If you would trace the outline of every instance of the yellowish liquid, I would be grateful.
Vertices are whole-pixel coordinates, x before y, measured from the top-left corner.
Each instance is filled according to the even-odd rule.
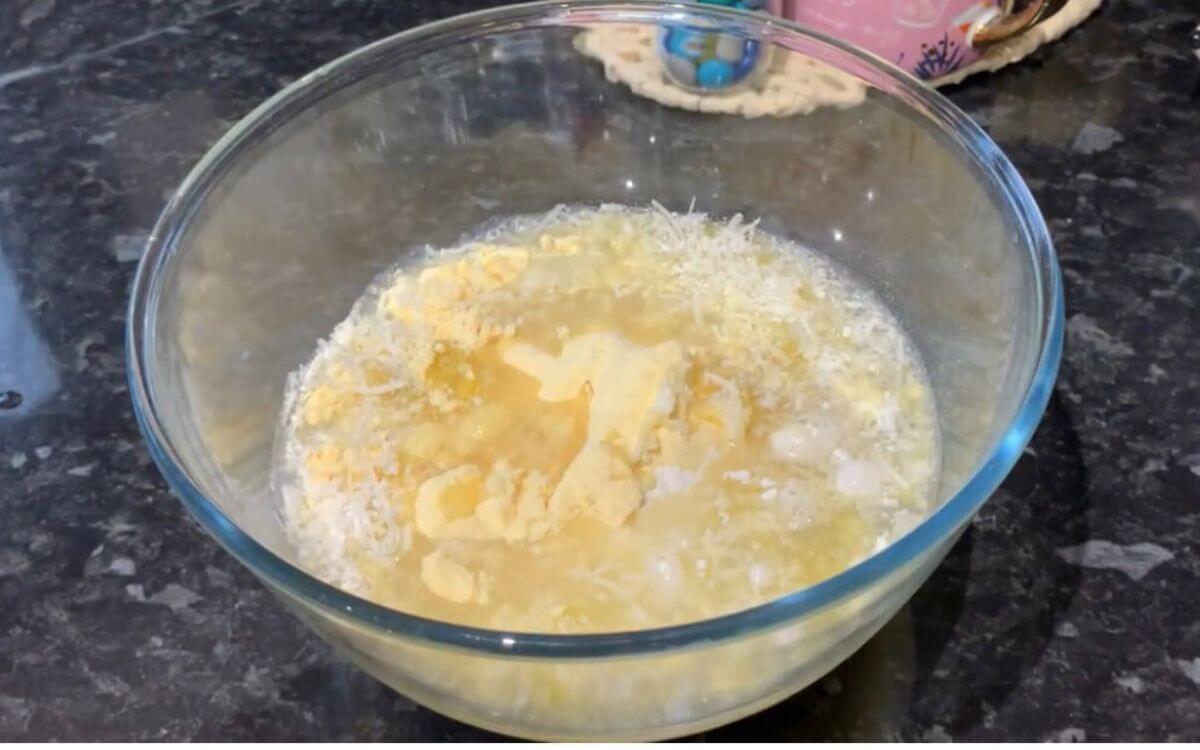
[[[292,539],[316,574],[390,607],[452,622],[534,632],[597,632],[644,628],[702,619],[760,603],[835,575],[903,532],[925,513],[934,488],[937,449],[932,402],[921,368],[898,325],[876,301],[815,256],[740,225],[650,211],[603,209],[524,221],[390,277],[357,308],[301,374],[287,423],[284,513]],[[480,507],[499,492],[497,476],[515,472],[517,488],[540,487],[532,527],[516,520],[516,490],[498,517]],[[551,379],[580,373],[592,366],[578,391],[548,399]],[[599,435],[595,425],[611,416],[592,407],[602,397],[627,419]],[[568,475],[583,476],[584,503],[557,497]],[[623,375],[639,365],[664,374],[661,382]],[[635,505],[609,503],[609,485]],[[605,469],[580,457],[604,454]]]

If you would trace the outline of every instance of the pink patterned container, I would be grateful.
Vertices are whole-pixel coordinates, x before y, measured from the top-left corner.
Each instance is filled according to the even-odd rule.
[[[1004,13],[1002,0],[769,0],[766,8],[769,12],[862,47],[894,63],[924,81],[939,78],[975,61],[980,57],[982,45],[1020,32],[1037,21],[1049,2],[1035,0],[1026,4],[1022,11],[1010,14]]]

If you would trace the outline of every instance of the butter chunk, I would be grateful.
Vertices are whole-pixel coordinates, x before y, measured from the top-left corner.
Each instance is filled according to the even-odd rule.
[[[559,520],[585,514],[615,528],[620,525],[643,504],[642,490],[629,464],[641,458],[652,430],[670,416],[683,385],[687,362],[682,346],[672,341],[649,347],[637,346],[614,334],[601,332],[583,335],[568,341],[557,358],[525,343],[514,343],[502,355],[506,363],[540,382],[538,397],[551,403],[576,398],[587,384],[591,390],[586,441],[566,469],[549,502],[550,515]]]
[[[448,308],[465,299],[470,291],[470,286],[465,274],[460,269],[460,264],[444,264],[423,269],[418,278],[418,286],[422,303],[428,308]]]
[[[593,393],[589,411],[589,437],[610,442],[622,448],[631,460],[641,458],[650,429],[666,420],[673,410],[686,368],[686,362],[682,348],[676,342],[669,342],[650,348],[637,347],[619,340],[593,382]]]
[[[421,580],[428,589],[436,595],[457,604],[467,603],[476,598],[478,589],[476,577],[462,564],[452,559],[440,548],[422,558],[421,567]]]
[[[464,307],[447,312],[429,312],[429,323],[435,339],[454,343],[467,351],[474,351],[501,335],[504,327],[498,322],[486,319],[477,308]]]
[[[588,442],[604,442],[621,448],[632,461],[640,458],[650,430],[670,415],[683,384],[687,363],[683,349],[677,342],[670,341],[650,347],[637,346],[612,333],[600,332],[577,337],[564,344],[560,356],[553,357],[528,344],[516,343],[507,348],[502,357],[506,363],[538,380],[542,384],[537,397],[553,402],[575,399],[586,383],[592,392],[589,409]]]
[[[476,516],[482,528],[495,538],[502,538],[509,542],[538,540],[543,537],[553,529],[553,520],[547,512],[548,481],[545,475],[536,471],[523,472],[502,459],[494,465],[485,483],[485,498],[476,509]]]
[[[504,363],[538,380],[541,384],[538,394],[538,399],[549,402],[561,402],[576,398],[586,381],[591,369],[591,362],[579,359],[579,352],[575,352],[575,357],[569,357],[565,346],[562,357],[554,357],[529,344],[516,342],[506,348],[502,356]]]
[[[471,257],[452,263],[448,263],[427,268],[420,273],[417,284],[421,300],[427,312],[452,308],[477,295],[509,284],[522,274],[529,264],[529,252],[523,249],[492,245],[480,245]]]
[[[380,306],[388,315],[403,322],[424,324],[435,340],[453,342],[468,351],[476,350],[491,340],[511,333],[512,321],[492,319],[478,299],[482,294],[510,284],[528,268],[530,254],[526,249],[499,245],[479,244],[468,258],[428,267],[421,271],[414,282],[408,278],[399,279],[381,295]],[[424,372],[424,367],[414,366],[413,371],[419,375]]]
[[[418,490],[415,505],[415,518],[418,531],[430,539],[501,539],[511,542],[541,539],[554,528],[555,520],[547,511],[548,479],[542,472],[521,470],[501,459],[495,463],[485,478],[480,470],[472,465],[460,466],[425,481]]]
[[[549,510],[555,518],[570,518],[585,514],[614,528],[621,526],[631,514],[639,508],[643,499],[641,488],[628,465],[607,446],[597,443],[588,443],[583,447],[566,470],[549,501]]]

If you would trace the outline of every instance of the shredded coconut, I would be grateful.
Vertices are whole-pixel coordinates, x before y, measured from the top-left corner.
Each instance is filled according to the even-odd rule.
[[[902,330],[878,300],[814,253],[766,234],[739,215],[718,222],[695,210],[679,215],[656,203],[650,208],[556,209],[545,216],[517,218],[455,248],[427,251],[424,263],[383,275],[290,382],[276,477],[287,531],[302,560],[317,576],[386,604],[440,619],[491,627],[565,633],[622,630],[697,620],[759,603],[831,576],[895,539],[922,518],[933,494],[938,458],[933,406],[921,367]]]

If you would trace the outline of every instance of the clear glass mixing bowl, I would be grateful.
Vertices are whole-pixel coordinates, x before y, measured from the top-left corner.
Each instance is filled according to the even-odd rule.
[[[161,217],[137,274],[129,315],[128,352],[133,401],[151,452],[173,489],[202,525],[324,638],[380,680],[437,711],[500,732],[539,738],[662,738],[713,727],[765,707],[814,681],[863,644],[921,584],[1016,460],[1044,410],[1060,356],[1063,321],[1060,278],[1047,230],[1025,185],[995,145],[947,100],[878,59],[781,21],[706,6],[587,2],[514,6],[450,19],[379,41],[307,75],[258,108],[224,137],[190,174]],[[439,622],[382,607],[332,587],[299,569],[281,531],[269,485],[269,467],[286,375],[306,360],[377,274],[422,245],[444,246],[491,219],[569,204],[658,202],[685,211],[694,198],[697,208],[724,217],[738,212],[832,257],[880,294],[907,326],[923,357],[936,393],[944,451],[939,507],[923,524],[893,545],[832,579],[746,611],[686,625],[636,632],[570,636],[486,631]],[[866,84],[859,104],[784,117],[704,114],[663,106],[607,79],[602,65],[578,52],[573,39],[586,27],[667,22],[697,24],[759,40],[779,56],[803,56],[840,70]]]

